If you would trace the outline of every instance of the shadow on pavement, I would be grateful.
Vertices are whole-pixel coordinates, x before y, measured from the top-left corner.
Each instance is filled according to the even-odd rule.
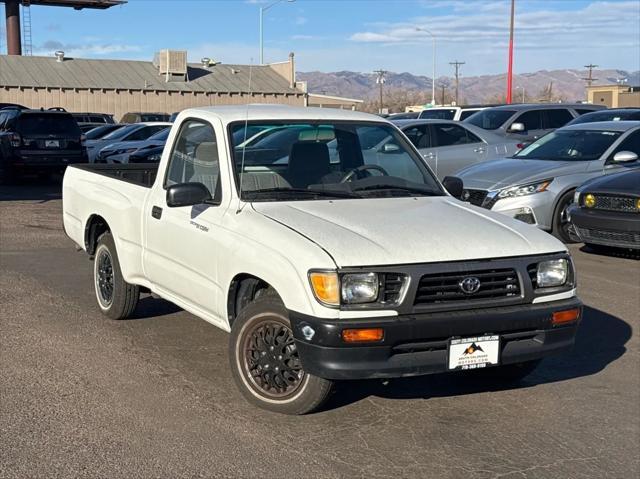
[[[590,245],[583,245],[580,249],[583,253],[598,255],[598,256],[613,257],[640,260],[640,250],[634,250],[602,246]]]
[[[182,311],[182,308],[170,302],[163,299],[149,295],[141,297],[132,316],[127,319],[133,321],[138,320],[151,319],[176,313]]]
[[[339,382],[335,393],[322,410],[335,409],[361,400],[371,396],[395,399],[423,399],[458,396],[487,391],[504,390],[527,387],[593,375],[603,370],[626,352],[625,345],[632,335],[632,329],[624,320],[585,305],[583,319],[578,331],[574,348],[569,352],[545,359],[533,373],[518,384],[512,385],[499,385],[477,380],[472,373],[449,373],[407,378],[392,379],[386,384],[379,380],[353,381]]]
[[[52,178],[26,178],[18,182],[12,184],[0,185],[0,201],[36,201],[45,202],[53,200],[58,200],[62,198],[62,178],[57,176]]]

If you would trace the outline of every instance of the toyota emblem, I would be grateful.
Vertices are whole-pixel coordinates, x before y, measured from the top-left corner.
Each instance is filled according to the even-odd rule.
[[[476,277],[465,277],[457,284],[462,292],[469,295],[476,293],[480,288],[481,284],[480,280]]]

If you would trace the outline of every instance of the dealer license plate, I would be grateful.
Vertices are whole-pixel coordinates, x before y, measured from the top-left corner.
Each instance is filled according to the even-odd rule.
[[[499,364],[500,338],[498,335],[488,335],[483,336],[455,339],[450,340],[449,349],[449,370],[462,369],[476,369]]]
[[[45,147],[48,148],[58,148],[60,145],[58,140],[46,140],[45,143]]]

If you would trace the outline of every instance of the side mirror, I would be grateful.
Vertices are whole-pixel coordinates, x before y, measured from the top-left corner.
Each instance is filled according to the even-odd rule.
[[[617,153],[613,156],[613,161],[617,163],[623,163],[637,161],[638,159],[638,154],[635,153],[630,151],[621,151]]]
[[[460,199],[462,195],[463,191],[463,182],[460,178],[451,176],[447,176],[442,180],[443,185],[448,192],[455,198]]]
[[[191,206],[204,203],[211,199],[211,196],[207,188],[201,183],[192,182],[173,185],[168,188],[166,194],[166,202],[168,207],[176,207]]]
[[[525,130],[525,126],[523,123],[515,122],[516,123],[512,123],[508,130],[510,132],[524,132]]]
[[[400,151],[400,147],[396,144],[392,143],[386,143],[382,148],[382,152],[385,153],[394,153]]]

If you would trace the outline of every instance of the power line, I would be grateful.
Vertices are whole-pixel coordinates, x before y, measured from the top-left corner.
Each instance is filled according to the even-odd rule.
[[[458,93],[459,91],[459,68],[460,66],[465,64],[465,62],[460,62],[456,60],[453,62],[449,62],[450,65],[454,66],[455,70],[455,99],[456,105],[458,105],[459,97]]]
[[[383,85],[385,82],[385,75],[389,72],[385,70],[380,69],[373,72],[377,75],[376,82],[379,86],[379,113],[382,114],[383,112]]]

